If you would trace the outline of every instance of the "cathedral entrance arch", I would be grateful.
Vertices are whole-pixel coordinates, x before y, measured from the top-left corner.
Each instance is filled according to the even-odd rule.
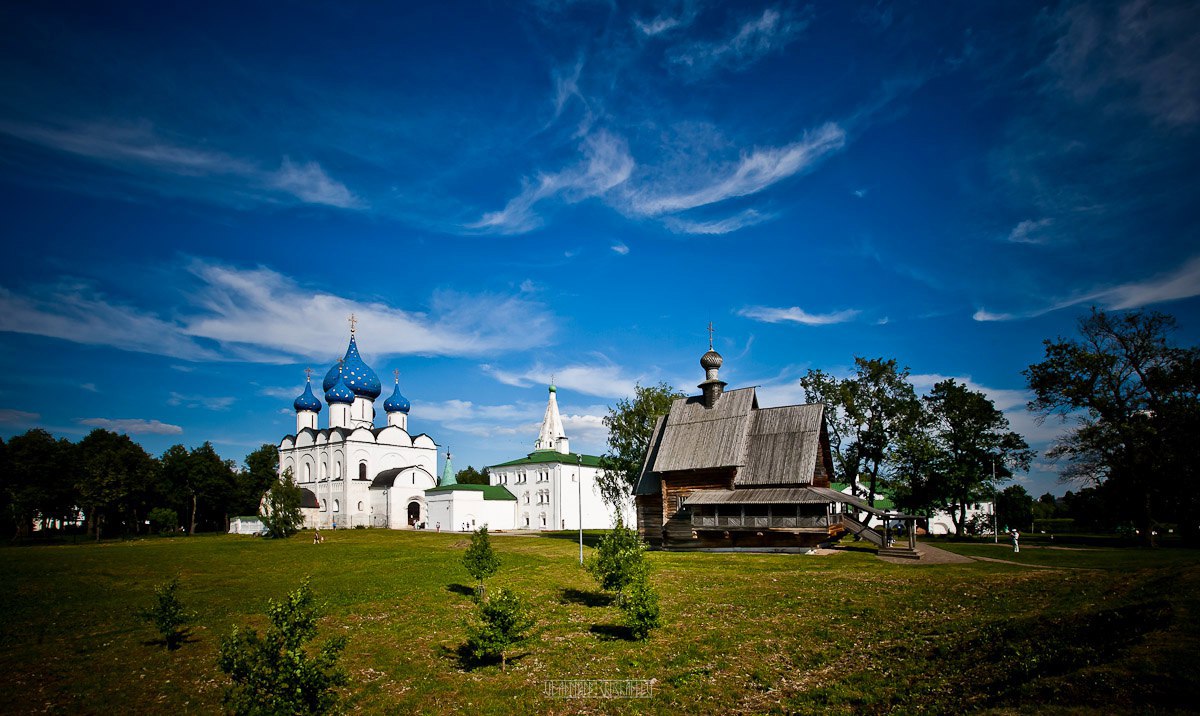
[[[419,523],[420,519],[421,506],[419,502],[413,500],[408,503],[407,510],[407,523],[410,527]]]

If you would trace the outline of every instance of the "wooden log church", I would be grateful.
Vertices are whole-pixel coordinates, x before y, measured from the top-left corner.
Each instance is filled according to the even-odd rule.
[[[672,550],[805,552],[849,530],[870,537],[878,535],[850,515],[842,512],[843,503],[867,509],[860,501],[830,488],[833,464],[823,405],[813,404],[760,409],[754,387],[726,391],[718,373],[724,359],[712,349],[711,336],[709,349],[699,361],[705,372],[701,395],[676,399],[655,426],[635,493],[639,535],[652,546]]]

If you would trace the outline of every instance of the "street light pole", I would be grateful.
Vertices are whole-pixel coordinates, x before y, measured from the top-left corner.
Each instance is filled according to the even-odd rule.
[[[992,511],[993,517],[993,521],[994,543],[998,544],[998,532],[997,509],[998,504],[996,488],[996,480],[995,461],[993,458],[992,463],[993,497]]]
[[[582,477],[581,473],[582,463],[582,453],[577,456],[577,480],[579,527],[579,555],[580,565],[582,566],[584,562],[583,553],[583,538],[582,515]]]

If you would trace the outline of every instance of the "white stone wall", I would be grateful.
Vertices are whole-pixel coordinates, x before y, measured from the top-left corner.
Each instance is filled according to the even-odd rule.
[[[615,517],[611,509],[603,502],[597,482],[600,468],[560,463],[536,463],[514,466],[490,468],[491,484],[504,486],[517,497],[515,525],[517,529],[548,530],[578,529],[580,525],[580,488],[582,488],[582,521],[584,529],[607,529],[613,526]],[[635,514],[631,500],[621,511],[626,525],[634,524]],[[582,485],[577,480],[577,473],[582,476]]]

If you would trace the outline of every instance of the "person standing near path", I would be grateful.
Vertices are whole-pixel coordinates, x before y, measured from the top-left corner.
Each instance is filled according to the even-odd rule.
[[[1018,531],[1014,529],[1012,532],[1013,549],[1014,553],[1020,553],[1019,544],[1019,538],[1020,536]]]
[[[320,534],[319,529],[314,529],[314,540],[313,544],[319,544],[324,540]]]

